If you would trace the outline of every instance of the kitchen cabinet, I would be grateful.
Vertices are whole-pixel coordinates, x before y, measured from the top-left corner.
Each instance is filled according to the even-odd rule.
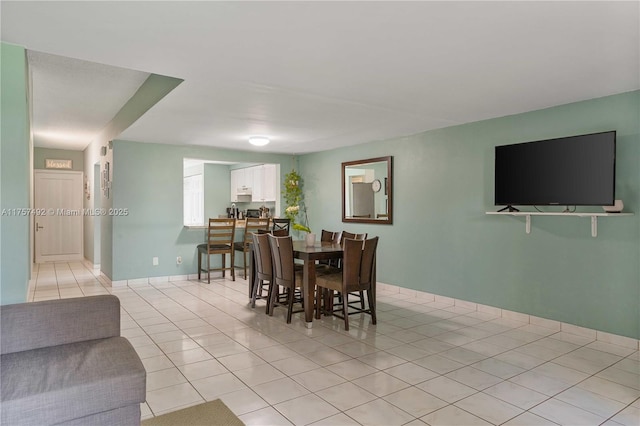
[[[265,164],[263,165],[231,170],[230,181],[230,198],[232,202],[275,202],[278,194],[278,183],[277,168],[275,164]]]
[[[253,183],[252,202],[276,202],[277,187],[276,164],[266,164],[259,166],[253,167]]]
[[[277,172],[277,168],[275,164],[265,164],[263,167],[263,183],[264,181],[263,194],[266,201],[270,201],[275,202],[278,194],[278,185],[279,185]]]
[[[244,168],[240,169],[235,169],[230,171],[230,198],[231,202],[237,202],[250,201],[252,192],[252,187],[254,180],[254,173],[253,168]]]

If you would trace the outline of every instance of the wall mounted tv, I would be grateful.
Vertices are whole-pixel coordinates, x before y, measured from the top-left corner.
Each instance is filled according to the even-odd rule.
[[[613,205],[615,200],[615,175],[616,131],[598,133],[507,145],[495,146],[495,206],[503,205],[512,211],[516,205],[562,205],[567,206],[590,205]]]

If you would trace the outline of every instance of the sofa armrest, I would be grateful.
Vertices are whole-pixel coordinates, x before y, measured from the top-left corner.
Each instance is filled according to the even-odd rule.
[[[0,353],[4,354],[89,340],[120,336],[120,303],[118,297],[111,295],[93,296],[6,305],[0,307]]]

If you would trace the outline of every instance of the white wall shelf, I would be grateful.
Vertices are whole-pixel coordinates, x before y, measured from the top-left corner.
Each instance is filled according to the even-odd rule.
[[[525,227],[526,234],[531,234],[531,216],[552,216],[575,217],[591,217],[591,233],[592,237],[597,237],[597,223],[598,217],[620,217],[633,216],[633,213],[628,212],[614,213],[577,212],[572,213],[558,212],[523,212],[519,211],[515,212],[504,211],[500,212],[486,212],[487,215],[497,215],[520,216],[524,216],[526,220]]]

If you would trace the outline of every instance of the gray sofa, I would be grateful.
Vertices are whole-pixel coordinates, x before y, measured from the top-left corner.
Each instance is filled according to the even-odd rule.
[[[95,296],[0,306],[0,424],[5,425],[140,425],[140,403],[144,402],[146,390],[146,373],[139,357],[127,339],[120,336],[120,303],[117,297],[111,295]]]

